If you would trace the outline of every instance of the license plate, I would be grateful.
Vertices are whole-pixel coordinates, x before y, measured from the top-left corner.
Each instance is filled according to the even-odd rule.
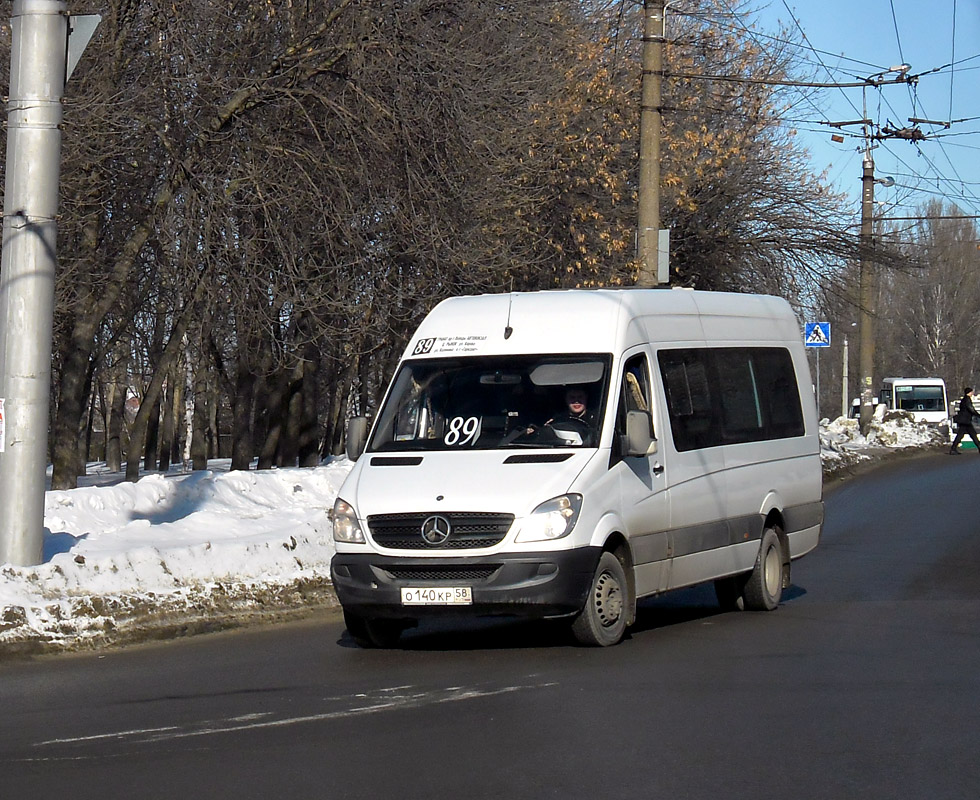
[[[401,588],[401,605],[472,605],[472,594],[471,587],[412,587],[410,588]]]

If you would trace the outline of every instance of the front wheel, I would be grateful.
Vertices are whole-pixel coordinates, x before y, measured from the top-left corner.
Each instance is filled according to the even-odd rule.
[[[604,552],[600,557],[583,610],[572,624],[572,632],[580,643],[591,646],[610,646],[619,642],[625,633],[630,603],[628,584],[623,566],[618,558],[610,552]]]
[[[773,528],[766,528],[763,535],[758,556],[755,565],[746,582],[742,592],[745,608],[752,610],[774,610],[780,602],[783,585],[783,561],[782,552],[778,536]]]
[[[396,644],[402,633],[408,625],[404,622],[399,620],[379,619],[367,619],[351,613],[344,610],[344,616],[345,624],[350,635],[358,645],[364,648],[380,648],[384,649],[392,647]]]

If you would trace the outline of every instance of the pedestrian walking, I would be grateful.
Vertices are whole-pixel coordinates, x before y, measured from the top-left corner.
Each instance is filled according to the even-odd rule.
[[[949,452],[952,456],[960,454],[957,448],[964,436],[969,435],[980,454],[980,441],[972,420],[977,414],[972,401],[973,391],[972,387],[965,387],[954,420],[956,427],[956,433]]]

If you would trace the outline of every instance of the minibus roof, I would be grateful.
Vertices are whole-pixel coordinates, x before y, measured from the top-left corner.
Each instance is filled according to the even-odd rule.
[[[904,384],[916,386],[929,385],[945,385],[944,379],[936,377],[926,378],[887,377],[883,379],[883,383]]]
[[[424,319],[405,351],[404,358],[441,356],[552,353],[619,352],[643,342],[684,343],[695,345],[707,341],[746,345],[765,343],[801,343],[801,327],[785,299],[764,295],[660,289],[599,289],[595,290],[566,290],[455,297],[442,301]]]

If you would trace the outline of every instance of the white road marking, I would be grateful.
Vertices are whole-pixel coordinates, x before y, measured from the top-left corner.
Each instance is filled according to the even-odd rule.
[[[405,686],[378,690],[370,695],[360,694],[351,697],[371,701],[372,695],[375,702],[315,714],[275,719],[266,719],[272,714],[246,714],[219,720],[203,722],[183,727],[173,726],[130,730],[85,736],[53,739],[36,743],[36,747],[78,744],[103,740],[140,743],[155,743],[188,738],[290,726],[436,704],[463,701],[555,686],[554,681],[539,684],[507,686],[498,688],[458,687],[426,691],[405,691],[413,687]]]

